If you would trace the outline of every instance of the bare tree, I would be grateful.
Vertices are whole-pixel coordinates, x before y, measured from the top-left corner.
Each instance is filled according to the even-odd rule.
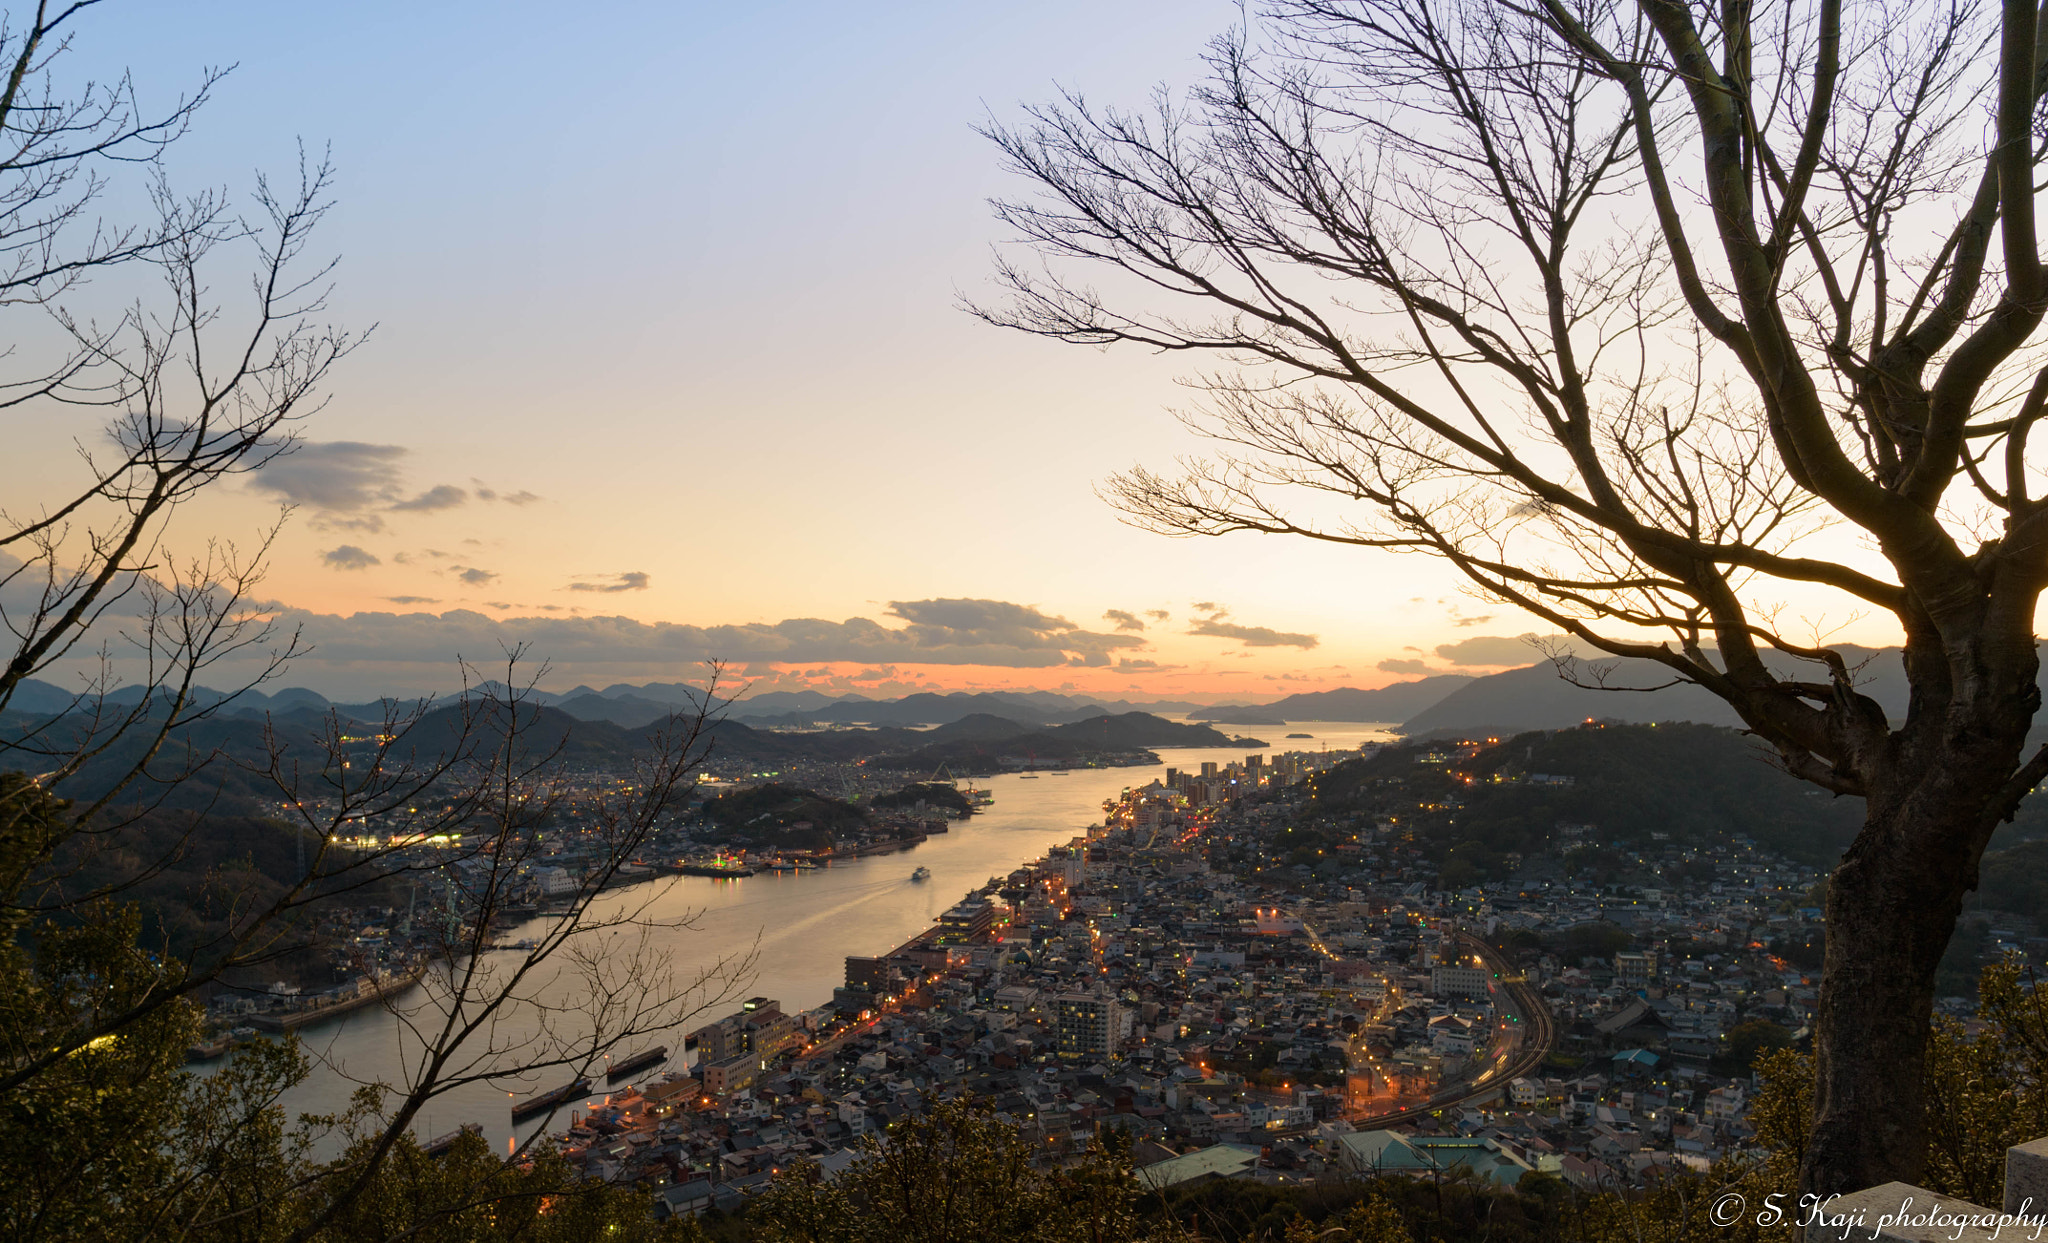
[[[1801,1179],[1825,1194],[1917,1175],[1925,1149],[1921,1078],[1936,969],[1991,833],[2048,772],[2048,751],[2024,754],[2040,697],[2033,619],[2048,572],[2048,509],[2030,435],[2048,414],[2048,374],[2037,332],[2048,297],[2035,234],[2048,14],[2027,1],[1682,3],[1677,0],[1274,0],[1246,28],[1212,44],[1206,82],[1141,114],[1100,108],[1073,94],[988,132],[1036,194],[996,208],[1040,262],[1002,261],[1008,299],[978,312],[995,323],[1079,344],[1128,344],[1214,356],[1192,424],[1218,446],[1173,474],[1137,468],[1109,484],[1110,499],[1140,524],[1172,534],[1277,533],[1444,557],[1477,585],[1600,652],[1649,661],[1724,698],[1797,776],[1865,802],[1866,820],[1829,886],[1815,1127]],[[1891,720],[1827,638],[1847,614],[1896,620],[1911,706]]]
[[[158,158],[181,135],[221,75],[208,72],[193,95],[150,114],[124,78],[106,86],[66,78],[69,28],[100,0],[72,0],[0,21],[0,296],[13,331],[0,357],[0,413],[19,420],[81,418],[76,473],[55,495],[0,504],[0,959],[10,982],[36,977],[16,942],[83,927],[96,933],[33,1002],[14,996],[0,1020],[0,1111],[55,1120],[49,1142],[84,1169],[108,1156],[64,1141],[61,1102],[94,1050],[163,1045],[200,990],[313,945],[315,911],[417,879],[430,883],[443,914],[413,993],[387,1002],[413,1035],[418,1056],[349,1119],[356,1142],[347,1159],[294,1170],[311,1208],[292,1237],[319,1235],[369,1190],[426,1105],[465,1085],[523,1074],[588,1071],[622,1043],[672,1029],[746,980],[745,956],[679,972],[658,949],[657,936],[690,920],[652,914],[657,889],[613,890],[689,790],[721,705],[714,674],[697,706],[650,732],[633,772],[597,789],[571,783],[559,746],[516,676],[522,653],[508,654],[508,690],[471,686],[453,703],[390,704],[378,723],[331,717],[323,731],[273,724],[265,745],[239,750],[196,744],[197,727],[285,668],[302,647],[256,595],[275,527],[242,548],[215,538],[180,556],[173,521],[189,500],[292,449],[298,423],[321,407],[326,380],[363,337],[323,323],[332,264],[306,251],[331,194],[329,166],[302,159],[295,187],[258,179],[248,217],[224,193],[178,196]],[[89,864],[134,848],[133,831],[214,776],[268,788],[303,856],[293,875],[254,882],[217,874],[218,934],[179,957],[142,944],[117,901],[206,833],[209,808],[185,806],[183,835],[116,875]],[[124,1206],[137,1237],[222,1230],[251,1211],[221,1199],[249,1153],[263,1151],[275,1086],[290,1078],[282,1064],[219,1089],[240,1103],[201,1141],[184,1141],[154,1201]],[[579,839],[593,863],[544,936],[510,953],[491,945],[531,884],[543,826],[573,798]],[[147,193],[148,220],[129,228],[96,215],[118,172]],[[68,705],[25,711],[21,692],[37,677],[67,682]],[[51,1195],[96,1194],[91,1179],[44,1178]],[[255,668],[220,696],[201,683],[231,667]],[[215,294],[223,268],[248,275],[245,295]],[[49,1222],[25,1192],[8,1220]]]
[[[517,651],[509,653],[501,691],[464,695],[440,739],[415,738],[431,715],[418,708],[395,714],[365,742],[354,742],[334,716],[315,772],[286,763],[276,747],[266,773],[322,850],[290,897],[299,902],[343,884],[423,880],[443,893],[419,993],[385,1003],[412,1044],[401,1078],[362,1081],[378,1104],[347,1161],[310,1170],[322,1207],[291,1237],[314,1238],[373,1184],[394,1148],[435,1100],[474,1084],[528,1083],[549,1075],[590,1076],[617,1049],[679,1031],[692,1016],[735,998],[752,979],[753,953],[722,956],[682,970],[670,957],[669,935],[695,927],[701,912],[659,915],[664,883],[605,894],[622,882],[652,876],[639,858],[656,829],[685,801],[709,749],[708,729],[722,707],[715,668],[695,713],[673,716],[652,731],[646,752],[630,770],[578,779],[561,764],[565,736],[544,722],[528,693],[545,669],[522,678]],[[511,948],[495,945],[496,932],[528,908],[534,868],[565,823],[593,857],[541,936]],[[381,825],[382,843],[352,850],[335,847],[364,825]],[[275,938],[282,921],[272,914],[249,925]],[[508,1158],[522,1160],[531,1140]]]

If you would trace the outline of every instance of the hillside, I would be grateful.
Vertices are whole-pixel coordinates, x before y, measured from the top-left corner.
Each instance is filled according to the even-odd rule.
[[[1348,762],[1317,780],[1316,805],[1322,811],[1388,816],[1416,835],[1418,845],[1451,870],[1447,880],[1506,876],[1509,854],[1531,855],[1575,844],[1603,868],[1623,868],[1634,853],[1659,840],[1701,844],[1747,837],[1763,847],[1825,867],[1837,859],[1861,824],[1862,800],[1829,796],[1777,768],[1769,751],[1737,731],[1697,723],[1573,729],[1513,736],[1464,760],[1430,762],[1434,748],[1426,742],[1391,748],[1370,759]]]
[[[1048,735],[1083,745],[1112,749],[1167,747],[1220,747],[1236,745],[1266,746],[1262,741],[1236,739],[1206,725],[1172,722],[1146,712],[1130,712],[1116,715],[1100,715],[1045,730]]]
[[[1252,705],[1224,705],[1187,714],[1191,721],[1204,721],[1222,724],[1277,727],[1287,724],[1286,719],[1277,715],[1269,708]]]
[[[703,818],[746,844],[788,849],[827,850],[834,846],[837,835],[864,826],[867,814],[857,805],[784,784],[772,783],[723,794],[705,801],[700,812]]]
[[[1402,721],[1436,704],[1477,679],[1467,674],[1442,674],[1374,689],[1345,688],[1291,695],[1261,707],[1284,721],[1317,721],[1379,723]]]
[[[1535,729],[1562,729],[1591,719],[1643,724],[1660,721],[1683,721],[1735,727],[1741,722],[1724,701],[1693,685],[1664,686],[1671,678],[1661,667],[1646,661],[1609,660],[1583,663],[1578,676],[1584,682],[1601,676],[1612,689],[1590,688],[1565,680],[1549,661],[1472,680],[1435,703],[1402,720],[1401,731],[1415,737],[1465,732],[1504,734]],[[1902,718],[1907,697],[1897,649],[1841,648],[1846,658],[1862,663],[1860,686],[1896,720]],[[1815,666],[1775,655],[1766,661],[1778,673],[1813,678]]]

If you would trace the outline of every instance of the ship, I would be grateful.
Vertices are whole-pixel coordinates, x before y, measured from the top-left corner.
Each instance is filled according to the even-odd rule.
[[[720,853],[708,859],[687,859],[680,864],[677,870],[684,875],[726,878],[748,877],[756,874],[754,868],[750,867],[741,859]]]
[[[535,1113],[554,1108],[582,1095],[589,1089],[591,1082],[588,1078],[578,1078],[573,1082],[543,1094],[514,1103],[511,1108],[512,1119],[516,1122]]]
[[[436,1137],[421,1146],[423,1153],[431,1158],[438,1158],[452,1149],[457,1141],[466,1135],[481,1135],[481,1124],[470,1122],[464,1124],[457,1130]]]
[[[665,1046],[658,1046],[630,1057],[614,1065],[607,1073],[608,1082],[630,1076],[644,1069],[658,1064],[668,1058],[669,1049]]]
[[[913,882],[921,882],[929,879],[931,873],[928,867],[920,866],[914,870],[910,877]]]

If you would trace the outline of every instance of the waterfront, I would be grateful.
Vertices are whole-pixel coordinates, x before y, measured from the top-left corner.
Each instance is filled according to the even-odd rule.
[[[798,873],[765,872],[743,879],[675,878],[605,894],[604,910],[652,899],[648,917],[669,920],[692,908],[703,913],[694,930],[659,933],[658,946],[682,973],[757,946],[755,970],[736,996],[764,995],[794,1012],[823,1004],[842,980],[846,955],[883,952],[931,926],[962,895],[1066,842],[1102,818],[1102,800],[1164,776],[1163,766],[1075,770],[1065,775],[1003,775],[976,781],[994,794],[994,805],[907,852],[842,861],[822,870]],[[309,1025],[299,1036],[317,1064],[311,1078],[282,1101],[290,1112],[338,1113],[361,1081],[401,1081],[419,1046],[407,1033],[402,1012],[424,1001],[423,989],[396,1000],[401,1014],[380,1006],[367,1008],[331,1024]],[[565,1116],[511,1125],[509,1099],[555,1088],[573,1076],[553,1070],[545,1077],[464,1088],[438,1099],[419,1119],[414,1131],[425,1139],[473,1121],[500,1147],[545,1125],[559,1129]],[[1288,750],[1347,750],[1388,735],[1376,727],[1314,722],[1244,729],[1270,743],[1266,755]],[[1247,748],[1157,748],[1165,765],[1186,770],[1245,758]],[[502,1047],[517,1049],[532,1018],[513,1015],[496,1032]],[[670,1045],[673,1067],[683,1064],[682,1031],[646,1041]],[[929,882],[912,883],[909,874],[919,866],[931,869]],[[542,930],[537,925],[504,933],[513,940]],[[592,1084],[599,1099],[605,1086],[601,1068]],[[1284,739],[1287,732],[1311,732],[1312,740]],[[723,1012],[716,1009],[692,1020],[691,1028]]]

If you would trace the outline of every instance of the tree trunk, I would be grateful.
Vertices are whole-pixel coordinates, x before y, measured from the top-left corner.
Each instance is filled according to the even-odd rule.
[[[1909,718],[1869,777],[1865,825],[1830,879],[1826,904],[1826,949],[1815,1036],[1816,1076],[1815,1121],[1801,1171],[1801,1190],[1822,1195],[1845,1194],[1891,1181],[1919,1182],[1925,1158],[1924,1067],[1938,966],[1952,937],[1966,894],[1977,886],[1979,860],[1992,831],[2011,811],[1999,804],[2016,770],[2039,695],[2031,640],[1993,673],[1981,661],[1951,662],[1953,697],[1937,721]],[[1915,705],[1926,701],[1916,685]]]

